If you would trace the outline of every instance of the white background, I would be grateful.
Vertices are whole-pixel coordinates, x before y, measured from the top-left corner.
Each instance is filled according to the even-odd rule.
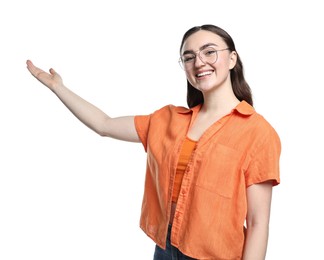
[[[177,63],[179,46],[183,33],[192,26],[210,23],[220,26],[231,34],[245,66],[245,74],[254,94],[255,107],[276,129],[282,139],[281,173],[282,183],[274,189],[267,260],[324,259],[323,246],[323,197],[323,106],[321,102],[323,93],[323,19],[319,1],[142,1],[84,1],[13,0],[0,2],[0,121],[0,260],[103,259],[152,259],[154,244],[138,227],[144,181],[146,155],[141,145],[102,138],[81,124],[59,101],[51,92],[33,78],[26,69],[25,60],[30,59],[43,69],[55,68],[62,76],[67,86],[112,116],[147,114],[167,104],[185,105],[186,87],[185,77]]]

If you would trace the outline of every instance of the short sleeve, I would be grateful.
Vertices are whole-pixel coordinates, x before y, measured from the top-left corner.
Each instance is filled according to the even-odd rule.
[[[151,117],[151,115],[138,115],[134,117],[134,119],[135,127],[138,135],[144,147],[145,151],[147,151],[147,140],[150,123]]]
[[[265,136],[261,143],[255,150],[251,156],[251,160],[245,174],[247,188],[250,185],[272,180],[274,186],[280,184],[280,174],[279,165],[281,150],[281,144],[279,136],[272,127]]]

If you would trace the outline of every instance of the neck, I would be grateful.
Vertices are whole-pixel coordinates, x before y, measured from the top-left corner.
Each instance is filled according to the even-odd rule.
[[[231,88],[230,91],[224,91],[223,93],[219,92],[203,93],[204,99],[204,103],[201,109],[201,112],[208,114],[210,113],[215,114],[225,114],[229,112],[239,104],[240,102],[236,97],[233,92]]]

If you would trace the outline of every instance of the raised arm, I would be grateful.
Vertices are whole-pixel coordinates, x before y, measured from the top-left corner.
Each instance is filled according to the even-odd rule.
[[[83,123],[101,136],[106,136],[121,140],[135,142],[141,142],[136,131],[133,116],[127,116],[123,117],[111,118],[98,108],[85,100],[70,90],[64,85],[61,77],[54,69],[50,69],[48,73],[37,67],[29,60],[27,62],[27,68],[34,77],[50,89],[75,116]]]

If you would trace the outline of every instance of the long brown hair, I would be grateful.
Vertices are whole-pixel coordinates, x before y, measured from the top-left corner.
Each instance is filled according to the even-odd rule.
[[[253,106],[253,102],[251,90],[249,86],[244,77],[243,64],[236,50],[234,42],[230,35],[224,30],[214,25],[208,24],[200,26],[196,26],[188,30],[184,35],[181,43],[180,50],[180,55],[184,43],[189,36],[196,32],[200,30],[204,30],[212,32],[216,34],[222,38],[226,44],[230,51],[235,51],[237,54],[237,60],[236,64],[232,70],[231,69],[230,75],[233,91],[235,95],[240,101],[244,100]],[[199,104],[204,103],[204,99],[201,91],[198,90],[192,86],[187,79],[187,103],[190,109],[191,108]]]

